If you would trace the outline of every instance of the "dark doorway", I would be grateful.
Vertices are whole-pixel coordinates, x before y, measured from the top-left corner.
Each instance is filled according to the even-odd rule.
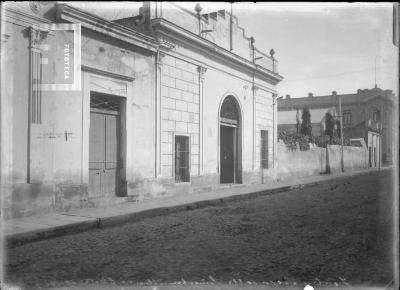
[[[221,168],[220,183],[235,183],[236,163],[237,152],[236,137],[236,128],[222,125],[220,127],[220,143],[221,149],[220,160]]]
[[[92,93],[90,103],[90,119],[89,152],[89,194],[92,196],[115,196],[119,194],[120,174],[120,137],[121,133],[120,128],[120,116],[121,104],[118,98],[101,94]]]
[[[228,96],[224,101],[221,108],[220,117],[220,183],[241,183],[241,146],[240,138],[241,134],[240,119],[240,112],[238,104],[234,97]]]

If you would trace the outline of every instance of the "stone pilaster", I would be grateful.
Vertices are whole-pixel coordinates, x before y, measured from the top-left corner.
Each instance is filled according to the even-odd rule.
[[[200,66],[198,67],[199,77],[199,88],[200,108],[200,120],[199,124],[200,140],[200,174],[203,174],[204,164],[204,140],[204,130],[203,126],[204,120],[204,85],[205,73],[207,72],[207,68],[205,67]]]
[[[40,46],[43,40],[47,37],[48,31],[43,29],[38,26],[33,26],[29,28],[30,44],[30,69],[29,67],[30,75],[30,119],[31,123],[37,124],[41,124],[41,97],[42,99],[41,90],[41,78],[42,74],[41,67],[41,59],[42,55]]]
[[[257,92],[259,88],[257,86],[253,85],[252,86],[252,98],[253,118],[253,127],[252,125],[253,131],[252,129],[253,140],[252,145],[253,143],[252,150],[252,170],[254,171],[256,168],[256,158],[257,160],[256,153],[256,148],[257,144],[256,143],[257,137],[256,133],[257,135],[256,108],[256,98]]]
[[[156,152],[155,177],[161,176],[161,96],[162,76],[163,59],[165,56],[165,52],[158,51],[156,55],[156,143]]]
[[[33,146],[33,130],[32,126],[42,124],[42,97],[41,82],[42,72],[41,63],[42,57],[41,46],[42,42],[47,36],[49,31],[42,27],[35,25],[29,28],[30,45],[29,72],[29,135],[29,141],[28,160],[29,164],[28,169],[28,177],[27,175],[28,182],[40,181],[40,178],[35,176],[35,163],[31,157],[31,153]]]
[[[277,167],[276,166],[277,158],[277,141],[278,137],[277,126],[277,100],[278,96],[275,92],[275,94],[273,94],[273,168]]]

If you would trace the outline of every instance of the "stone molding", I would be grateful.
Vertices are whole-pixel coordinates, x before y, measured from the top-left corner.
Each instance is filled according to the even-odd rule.
[[[156,58],[157,64],[157,65],[162,66],[163,64],[163,59],[165,58],[166,54],[165,52],[159,51],[157,54],[157,60]]]
[[[198,65],[197,71],[199,72],[200,78],[201,78],[203,79],[205,74],[207,71],[207,67],[199,66]]]
[[[160,47],[161,47],[168,50],[174,50],[176,47],[177,46],[173,43],[161,37],[158,37],[158,39]]]
[[[134,76],[129,76],[111,72],[85,65],[81,65],[81,70],[84,71],[89,72],[94,74],[103,76],[108,77],[113,79],[117,79],[125,81],[132,82],[136,79],[135,78]]]
[[[56,6],[57,15],[56,17],[57,21],[67,21],[73,23],[77,23],[88,29],[92,30],[117,39],[153,52],[156,52],[159,47],[158,42],[154,38],[124,26],[104,19],[87,12],[65,4],[61,4],[57,3]]]
[[[2,33],[1,36],[1,42],[4,43],[8,42],[8,40],[10,37],[10,35],[5,33]]]
[[[42,27],[35,25],[29,28],[30,43],[30,47],[33,49],[40,50],[40,45],[42,41],[46,38],[49,33],[49,30],[43,27]]]
[[[258,86],[254,85],[252,86],[252,90],[254,93],[258,93],[257,92],[260,88]]]
[[[201,50],[206,53],[211,54],[217,58],[222,62],[228,62],[247,72],[263,79],[267,79],[267,81],[275,85],[281,81],[284,78],[278,74],[263,68],[223,48],[208,40],[189,32],[183,28],[176,25],[165,19],[153,19],[152,22],[153,29],[160,35],[164,35],[167,37],[174,37],[175,40],[183,42],[195,50]]]

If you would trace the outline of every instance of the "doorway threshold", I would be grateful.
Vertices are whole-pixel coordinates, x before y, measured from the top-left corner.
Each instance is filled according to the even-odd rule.
[[[220,183],[220,189],[222,189],[234,187],[242,187],[246,185],[242,183]]]

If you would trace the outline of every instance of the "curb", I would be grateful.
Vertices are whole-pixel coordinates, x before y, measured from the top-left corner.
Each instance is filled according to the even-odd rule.
[[[297,183],[293,185],[287,185],[270,189],[265,189],[212,199],[209,199],[182,204],[155,208],[132,213],[125,214],[102,218],[91,218],[86,221],[77,222],[66,225],[26,232],[5,237],[5,243],[7,247],[19,246],[23,244],[45,239],[67,235],[94,229],[101,229],[121,225],[130,222],[136,222],[148,218],[196,209],[204,208],[210,206],[217,206],[227,202],[231,202],[249,199],[257,197],[272,195],[296,189],[309,187],[318,185],[324,182],[348,177],[354,174],[349,175],[340,175],[332,176],[332,178],[302,183]],[[364,172],[353,172],[355,174],[366,174],[372,171],[366,171]]]
[[[28,243],[50,238],[58,237],[94,229],[101,229],[121,225],[130,222],[136,222],[148,218],[175,213],[196,209],[204,208],[210,206],[217,206],[227,202],[238,201],[263,196],[272,195],[291,190],[294,186],[283,186],[281,187],[251,192],[243,193],[235,195],[217,198],[186,203],[177,205],[162,207],[131,213],[125,214],[102,218],[93,218],[86,221],[73,223],[71,224],[21,233],[6,237],[6,247],[12,247],[19,246]]]
[[[55,237],[67,235],[85,231],[99,227],[98,226],[98,219],[93,218],[93,219],[85,221],[72,223],[67,225],[57,226],[45,229],[41,229],[12,235],[5,238],[5,243],[6,247],[18,246],[23,244],[45,239]]]

